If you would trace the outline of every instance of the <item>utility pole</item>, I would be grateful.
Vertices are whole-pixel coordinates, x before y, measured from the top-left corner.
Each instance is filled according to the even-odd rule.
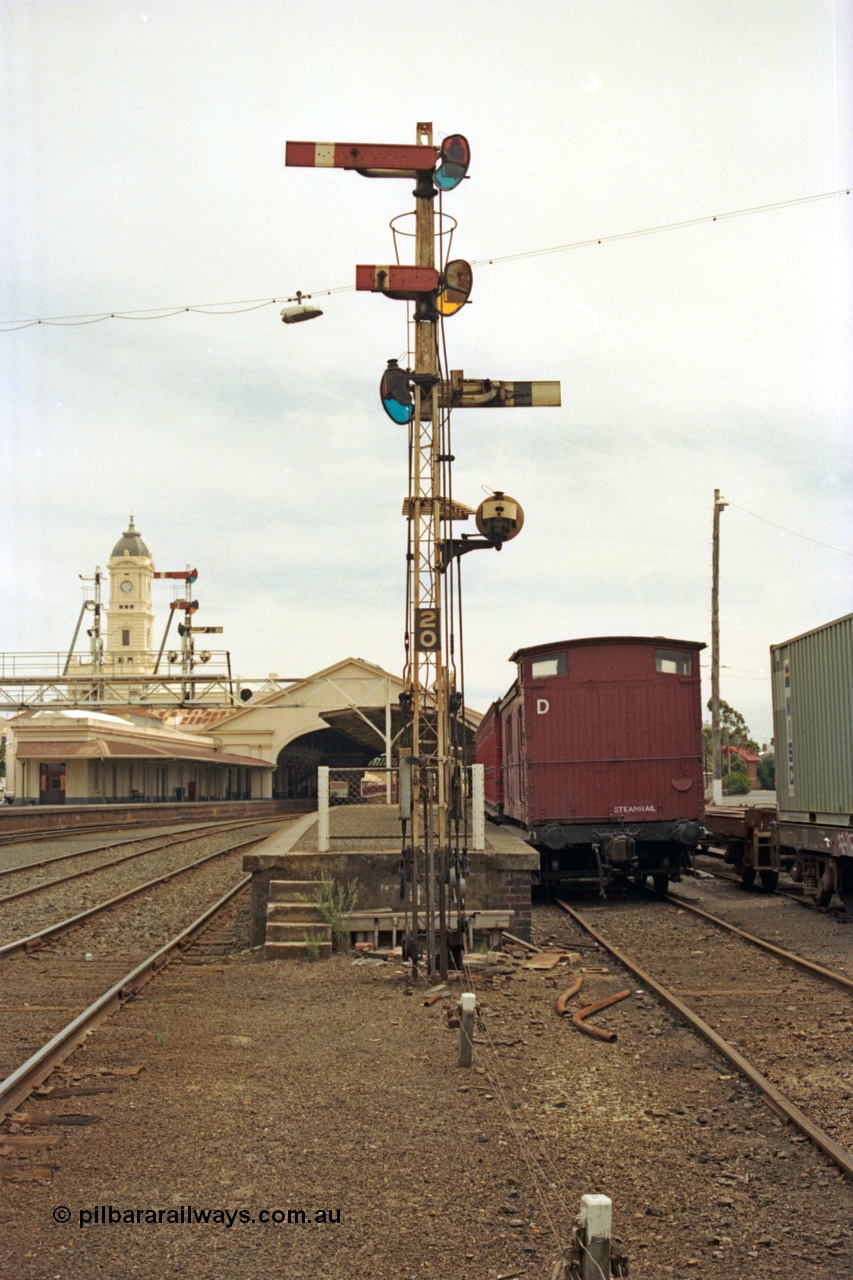
[[[712,694],[711,703],[713,768],[712,799],[714,805],[722,804],[722,768],[720,718],[720,681],[719,614],[719,561],[720,513],[729,504],[721,498],[719,489],[714,490],[712,574],[712,650],[711,654],[712,674]]]
[[[402,369],[390,359],[380,382],[380,398],[388,417],[409,429],[409,485],[403,511],[409,523],[407,559],[407,609],[404,684],[399,706],[404,725],[400,788],[402,829],[401,888],[407,888],[411,925],[405,946],[415,974],[419,965],[420,883],[423,876],[428,973],[438,964],[443,980],[447,974],[450,949],[463,950],[466,930],[465,891],[468,849],[460,815],[464,802],[464,695],[456,671],[456,641],[461,651],[461,617],[452,619],[452,579],[463,553],[482,548],[498,549],[520,531],[524,519],[520,505],[500,491],[474,510],[452,499],[449,413],[453,407],[529,407],[560,404],[559,382],[500,383],[490,379],[465,380],[462,372],[440,369],[438,327],[467,303],[473,283],[470,265],[462,259],[446,260],[441,246],[444,229],[440,208],[436,232],[436,201],[466,178],[471,149],[462,134],[451,134],[436,148],[431,123],[418,122],[415,146],[287,142],[287,166],[352,169],[366,177],[415,179],[415,264],[357,265],[356,288],[414,304],[414,369]],[[474,515],[481,538],[453,538],[452,523]],[[448,917],[449,893],[455,895],[456,923],[451,931]],[[438,915],[438,954],[435,948],[435,911]]]

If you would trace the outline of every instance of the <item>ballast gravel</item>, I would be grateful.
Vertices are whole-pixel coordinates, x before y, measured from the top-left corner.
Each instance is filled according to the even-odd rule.
[[[584,1192],[603,1192],[613,1199],[614,1231],[629,1254],[631,1280],[765,1280],[837,1280],[853,1271],[853,1197],[850,1185],[818,1151],[780,1120],[728,1067],[599,952],[584,953],[590,999],[628,986],[633,994],[598,1019],[619,1033],[610,1045],[584,1037],[554,1010],[568,974],[518,969],[472,979],[482,1017],[470,1072],[457,1067],[456,997],[425,1007],[426,978],[416,983],[394,963],[354,962],[348,955],[325,962],[259,962],[254,952],[222,957],[208,946],[208,964],[176,963],[90,1038],[53,1080],[83,1091],[28,1102],[28,1121],[2,1126],[0,1160],[42,1170],[41,1181],[0,1179],[0,1271],[22,1280],[239,1280],[267,1276],[290,1280],[433,1280],[497,1280],[498,1276],[550,1280]],[[245,902],[232,920],[233,949],[248,945],[248,908]],[[59,1113],[92,1117],[86,1126],[31,1123]],[[556,910],[534,915],[543,939],[556,931]],[[57,1144],[42,1147],[13,1145],[22,1136]]]
[[[218,851],[228,849],[248,840],[264,838],[269,832],[269,825],[258,824],[240,829],[199,835],[191,830],[184,833],[185,840],[172,833],[158,833],[157,846],[169,842],[166,848],[152,847],[139,856],[127,857],[134,849],[114,850],[100,859],[124,856],[118,865],[102,867],[88,855],[80,860],[70,859],[60,862],[54,871],[43,869],[41,875],[44,885],[38,892],[0,905],[0,941],[9,942],[37,931]],[[0,893],[13,893],[28,886],[24,876],[2,880],[3,867],[0,861]],[[51,884],[52,879],[66,876],[85,867],[88,874],[61,883]],[[171,899],[173,882],[164,887],[166,900]],[[239,868],[241,859],[238,853],[235,865]]]

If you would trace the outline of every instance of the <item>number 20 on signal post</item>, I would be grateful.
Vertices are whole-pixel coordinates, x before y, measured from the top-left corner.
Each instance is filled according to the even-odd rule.
[[[415,608],[415,648],[417,652],[435,652],[441,650],[440,625],[440,610],[433,608]]]

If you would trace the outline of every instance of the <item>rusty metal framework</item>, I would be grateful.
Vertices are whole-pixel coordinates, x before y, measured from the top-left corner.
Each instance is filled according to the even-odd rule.
[[[411,750],[414,767],[409,841],[403,840],[403,855],[411,881],[412,921],[418,921],[418,854],[425,860],[427,939],[427,969],[432,972],[435,956],[434,918],[436,906],[439,919],[439,965],[443,978],[448,973],[447,892],[449,865],[448,801],[451,763],[448,756],[448,671],[444,661],[447,617],[443,618],[442,567],[443,523],[442,458],[438,395],[433,391],[439,382],[437,331],[438,317],[431,297],[421,297],[414,302],[415,364],[415,406],[412,433],[409,563],[411,574],[407,628],[408,647],[405,680],[411,699]],[[432,173],[421,173],[416,188],[416,266],[435,268],[435,189]],[[418,141],[433,145],[431,124],[418,123]],[[408,948],[414,965],[418,963],[418,930],[413,926]],[[460,934],[465,929],[464,900],[456,924]]]
[[[238,709],[246,705],[245,691],[255,698],[271,693],[301,679],[242,678],[232,676],[229,652],[211,652],[208,664],[187,666],[183,658],[162,674],[132,670],[105,656],[94,670],[86,655],[73,656],[70,664],[66,654],[0,654],[0,714],[39,710],[60,710],[173,709],[177,707],[231,708]]]
[[[466,933],[465,886],[468,841],[462,718],[464,705],[458,560],[476,547],[498,548],[520,530],[524,516],[518,503],[498,492],[475,512],[452,500],[450,414],[452,407],[529,407],[559,404],[559,383],[516,383],[464,378],[462,370],[450,372],[444,358],[443,321],[466,304],[472,283],[471,265],[460,259],[447,261],[455,220],[441,211],[442,192],[451,191],[466,177],[471,151],[463,134],[451,134],[435,147],[431,122],[417,122],[415,146],[289,141],[285,161],[293,166],[352,169],[366,177],[415,179],[414,264],[363,264],[356,266],[356,288],[412,303],[413,345],[406,371],[390,360],[380,390],[383,404],[392,420],[408,424],[409,475],[404,514],[408,520],[404,692],[399,701],[405,728],[399,753],[402,836],[401,885],[409,904],[408,954],[416,971],[419,961],[419,922],[425,905],[427,969],[438,965],[446,978],[451,947],[462,950]],[[481,539],[453,539],[452,522],[475,514]],[[392,219],[395,247],[402,228],[407,212]],[[457,917],[451,931],[448,913],[452,894]]]

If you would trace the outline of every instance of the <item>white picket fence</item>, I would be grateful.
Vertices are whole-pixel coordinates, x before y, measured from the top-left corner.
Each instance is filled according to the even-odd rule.
[[[333,807],[345,805],[377,805],[388,807],[399,804],[399,770],[395,768],[372,767],[364,768],[332,768],[328,766],[318,766],[318,851],[325,852],[329,851],[330,831],[329,813]],[[471,837],[471,850],[484,851],[485,844],[484,765],[475,764],[470,767],[472,816]]]

